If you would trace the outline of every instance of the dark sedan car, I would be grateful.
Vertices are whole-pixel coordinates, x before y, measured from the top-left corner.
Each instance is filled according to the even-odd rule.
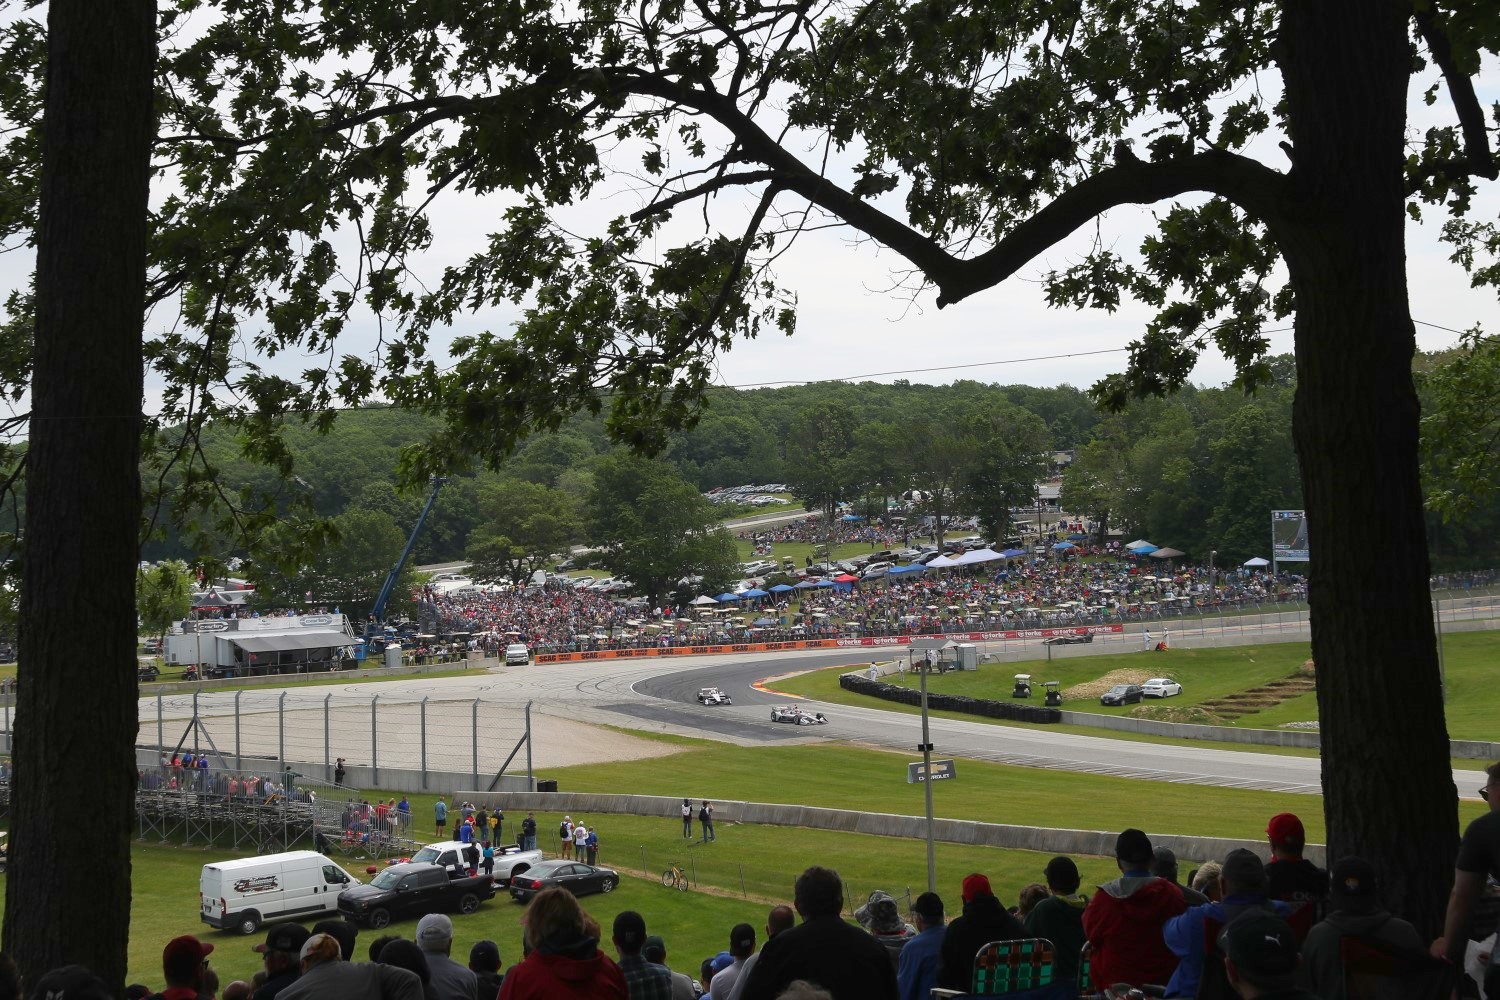
[[[556,886],[564,888],[575,896],[612,892],[619,883],[621,876],[614,870],[566,860],[555,860],[539,863],[522,874],[512,877],[509,887],[511,898],[525,902],[544,889]]]
[[[1100,705],[1111,706],[1121,706],[1141,702],[1144,696],[1142,686],[1134,684],[1121,684],[1113,687],[1100,697]]]

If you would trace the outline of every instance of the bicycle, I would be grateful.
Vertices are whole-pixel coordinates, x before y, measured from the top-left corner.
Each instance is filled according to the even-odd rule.
[[[662,873],[662,883],[664,887],[675,888],[683,892],[688,891],[689,885],[688,878],[678,862],[673,862],[669,868]]]

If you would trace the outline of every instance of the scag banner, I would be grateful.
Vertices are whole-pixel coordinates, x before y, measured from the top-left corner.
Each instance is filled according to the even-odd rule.
[[[834,648],[885,648],[906,645],[916,639],[945,639],[957,642],[982,642],[1042,638],[1071,635],[1120,633],[1124,631],[1122,624],[1066,628],[1055,628],[831,639],[640,648],[563,653],[545,653],[534,656],[535,662],[546,663],[653,657],[665,657]]]

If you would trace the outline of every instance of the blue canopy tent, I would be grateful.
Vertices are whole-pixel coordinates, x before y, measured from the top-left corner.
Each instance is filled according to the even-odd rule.
[[[1157,551],[1158,547],[1147,543],[1145,544],[1136,546],[1127,550],[1126,555],[1139,557],[1149,555]]]
[[[920,573],[928,569],[924,564],[916,563],[906,565],[896,566],[887,571],[888,576],[912,574],[913,573]]]
[[[865,520],[864,516],[855,514],[846,514],[841,518],[845,522],[855,522]]]
[[[831,580],[825,578],[820,580],[815,586],[818,588],[830,588],[838,586]]]
[[[1084,541],[1088,539],[1087,535],[1079,533],[1067,535],[1068,540],[1073,542]]]
[[[729,593],[725,593],[718,595],[717,600],[720,602],[731,602],[740,600],[740,595]]]
[[[798,590],[815,589],[818,585],[816,582],[804,579],[798,582],[792,589]]]
[[[1016,548],[1008,548],[1001,552],[1002,557],[1007,559],[1014,558],[1023,557],[1028,554],[1025,550]]]
[[[769,593],[779,594],[793,591],[795,589],[793,586],[784,584],[779,584],[769,588]]]
[[[744,598],[760,598],[769,596],[768,591],[758,588],[752,588],[739,595]]]
[[[1071,541],[1063,541],[1053,545],[1052,547],[1054,551],[1064,551],[1076,548],[1076,547]]]

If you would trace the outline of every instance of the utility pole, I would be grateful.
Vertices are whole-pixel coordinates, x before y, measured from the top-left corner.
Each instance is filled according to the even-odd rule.
[[[932,663],[930,651],[920,673],[921,695],[922,742],[920,748],[923,754],[923,763],[926,830],[927,891],[936,893],[935,856],[935,830],[931,764],[932,743],[930,742],[928,706],[927,677]]]

